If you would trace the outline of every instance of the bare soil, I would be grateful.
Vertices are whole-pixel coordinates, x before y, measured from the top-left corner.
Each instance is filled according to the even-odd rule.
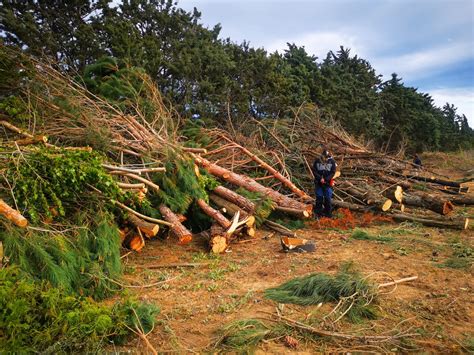
[[[316,241],[317,252],[301,254],[281,252],[279,237],[264,238],[271,233],[264,230],[259,231],[254,241],[234,244],[228,253],[219,256],[207,255],[197,239],[189,246],[178,246],[174,240],[157,240],[149,242],[143,252],[124,257],[127,283],[138,285],[152,284],[161,280],[166,281],[156,286],[133,289],[140,299],[156,302],[161,308],[159,325],[147,338],[158,351],[211,351],[221,327],[235,319],[269,317],[265,312],[275,312],[276,303],[263,298],[263,290],[295,277],[314,272],[335,273],[343,262],[352,261],[365,275],[374,274],[374,281],[381,282],[389,280],[381,274],[386,273],[394,279],[417,275],[418,280],[398,285],[390,294],[381,295],[378,303],[380,318],[355,325],[343,320],[334,325],[334,330],[350,332],[364,328],[371,334],[378,334],[397,328],[413,327],[418,336],[412,338],[405,345],[412,349],[441,352],[465,352],[474,336],[472,326],[474,297],[473,268],[453,269],[442,265],[453,255],[453,249],[460,243],[472,247],[474,234],[472,230],[459,232],[399,225],[387,223],[363,229],[374,235],[388,235],[394,238],[392,242],[383,243],[372,241],[351,239],[352,230],[319,230],[314,222],[306,228],[298,231],[298,236]],[[283,313],[290,318],[302,320],[315,311],[322,316],[331,309],[330,305],[321,308],[286,305]],[[301,338],[296,352],[343,350],[332,342],[324,339],[314,342]],[[261,350],[276,353],[292,351],[279,340],[259,346]],[[196,267],[180,267],[153,269],[153,265],[166,265],[176,263],[198,263]],[[137,340],[127,345],[127,349],[145,350],[143,342]]]

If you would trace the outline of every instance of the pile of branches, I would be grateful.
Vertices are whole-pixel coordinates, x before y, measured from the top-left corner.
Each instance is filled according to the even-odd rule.
[[[312,107],[301,107],[295,114],[294,119],[284,119],[269,121],[260,121],[250,119],[235,131],[227,131],[212,129],[205,130],[205,135],[213,138],[208,142],[203,142],[208,150],[206,158],[211,159],[230,170],[253,176],[258,181],[265,185],[306,202],[314,201],[304,191],[314,191],[312,164],[320,155],[323,147],[328,149],[337,161],[338,166],[334,190],[335,194],[334,205],[338,208],[345,208],[358,212],[376,212],[387,216],[397,221],[408,221],[441,228],[468,229],[469,219],[464,217],[454,217],[456,206],[474,206],[474,197],[465,181],[454,181],[404,159],[401,153],[396,156],[372,150],[369,144],[364,145],[348,135],[342,128],[332,121],[322,121],[319,109]],[[305,217],[304,211],[296,208],[291,213]]]
[[[142,85],[137,92],[141,100],[129,100],[119,105],[90,93],[81,82],[58,71],[54,65],[21,55],[20,61],[13,60],[19,53],[3,48],[2,56],[10,59],[17,72],[28,74],[18,82],[14,92],[26,106],[25,114],[20,121],[15,114],[3,113],[0,122],[3,129],[2,150],[4,175],[1,213],[18,227],[27,229],[36,228],[50,229],[59,225],[65,225],[82,209],[92,217],[100,208],[115,216],[114,223],[118,226],[123,246],[138,251],[143,248],[147,240],[160,234],[173,236],[179,244],[187,244],[196,236],[207,241],[210,250],[216,253],[224,252],[233,240],[244,237],[254,237],[256,225],[264,222],[271,211],[276,209],[284,213],[306,217],[311,217],[312,204],[284,194],[251,178],[248,174],[238,174],[205,158],[206,149],[186,146],[178,134],[179,118],[164,102],[150,79],[141,73]],[[291,184],[290,180],[282,177],[286,184]],[[275,226],[285,232],[285,227]]]

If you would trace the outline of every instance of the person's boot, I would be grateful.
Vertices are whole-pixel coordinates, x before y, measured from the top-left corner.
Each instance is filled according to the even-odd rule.
[[[316,200],[314,208],[314,213],[315,217],[319,217],[322,216],[323,212],[323,197],[316,197]]]
[[[325,203],[324,204],[324,215],[325,217],[332,218],[332,203],[331,199],[326,199]]]

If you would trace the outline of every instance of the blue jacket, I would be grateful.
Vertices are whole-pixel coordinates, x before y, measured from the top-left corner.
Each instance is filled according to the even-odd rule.
[[[329,156],[326,161],[321,157],[316,158],[313,164],[312,170],[314,175],[316,185],[320,183],[321,178],[324,178],[325,184],[329,185],[330,180],[333,178],[336,171],[336,167],[337,165],[333,157]]]

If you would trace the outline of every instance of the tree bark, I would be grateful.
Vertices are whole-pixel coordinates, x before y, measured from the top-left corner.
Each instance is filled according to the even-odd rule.
[[[424,193],[418,192],[413,192],[410,194],[405,194],[403,201],[405,205],[419,207],[431,210],[442,215],[446,215],[452,212],[454,208],[453,204],[448,200],[442,198],[438,196],[435,196]]]
[[[148,237],[150,238],[156,236],[159,230],[159,225],[148,222],[145,221],[132,214],[131,213],[128,217],[129,222],[137,228]]]
[[[172,212],[169,208],[164,205],[160,205],[159,210],[165,220],[172,224],[170,227],[170,229],[173,235],[178,238],[180,246],[181,245],[191,242],[192,238],[192,234],[187,228],[183,226],[179,220],[178,216]]]
[[[259,193],[270,198],[273,201],[282,207],[286,207],[301,210],[307,210],[311,216],[313,206],[310,204],[305,204],[284,195],[269,188],[265,187],[249,177],[232,172],[209,161],[199,156],[194,156],[197,163],[213,175],[223,179],[233,184],[244,188],[250,191]]]
[[[224,252],[227,249],[228,245],[228,239],[225,232],[224,228],[217,223],[216,223],[211,226],[209,243],[210,251],[215,254],[219,254]]]
[[[401,186],[397,185],[396,186],[392,186],[387,189],[383,191],[382,195],[386,197],[387,198],[395,200],[402,204],[403,200],[403,189]]]
[[[474,206],[474,196],[470,196],[456,195],[458,196],[453,196],[448,199],[453,203],[453,204],[462,206],[463,205],[467,206],[468,205],[472,206],[473,204]]]
[[[365,213],[366,212],[373,210],[373,207],[369,206],[352,203],[346,202],[345,201],[333,200],[332,202],[335,207],[342,208],[346,208],[352,211]]]
[[[380,210],[384,212],[388,211],[391,207],[392,203],[391,199],[384,198],[384,197],[375,193],[368,191],[364,191],[360,189],[355,187],[352,183],[346,182],[339,187],[339,188],[347,193],[352,196],[362,201],[368,205],[374,206]]]
[[[231,223],[230,221],[217,210],[208,205],[204,200],[200,199],[197,202],[202,211],[216,222],[221,226],[226,229],[230,227]]]
[[[254,203],[245,197],[233,191],[222,186],[217,186],[213,191],[214,193],[227,200],[244,209],[251,214],[255,211],[255,203]]]
[[[0,214],[1,214],[6,218],[11,221],[16,225],[19,227],[24,228],[28,225],[28,220],[18,211],[9,206],[6,202],[3,201],[3,199],[0,199]]]
[[[240,212],[240,216],[241,220],[246,218],[248,217],[249,219],[246,224],[248,227],[252,227],[255,223],[255,217],[249,214],[238,206],[229,201],[228,201],[213,193],[212,192],[209,196],[210,200],[216,205],[221,208],[225,208],[225,213],[229,215],[230,216],[234,216],[239,210]]]
[[[428,177],[406,174],[407,177],[411,179],[426,182],[447,186],[459,188],[461,187],[461,184],[458,182],[440,179],[436,178],[432,176]]]
[[[442,228],[447,228],[464,230],[468,228],[469,222],[469,218],[461,218],[456,220],[448,221],[444,221],[421,218],[405,214],[395,213],[397,214],[387,214],[395,220],[400,221],[407,221],[419,223],[428,226]]]

